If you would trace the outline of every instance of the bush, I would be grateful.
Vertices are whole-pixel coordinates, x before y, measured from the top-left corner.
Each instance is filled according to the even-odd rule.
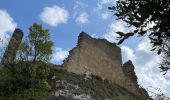
[[[49,100],[49,93],[47,91],[43,91],[39,89],[25,89],[27,90],[19,91],[9,96],[0,96],[0,100]]]
[[[37,89],[45,91],[47,91],[51,90],[51,86],[49,82],[49,80],[51,77],[51,72],[52,72],[50,67],[46,64],[42,62],[38,62],[34,63],[30,62],[29,63],[23,62],[19,62],[19,63],[6,66],[6,67],[0,69],[0,96],[11,95],[15,93],[15,92],[22,91],[29,89]]]

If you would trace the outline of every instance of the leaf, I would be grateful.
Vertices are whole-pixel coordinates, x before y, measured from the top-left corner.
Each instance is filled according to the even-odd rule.
[[[124,36],[126,35],[122,32],[115,32],[122,37],[123,36]]]
[[[134,33],[130,32],[131,33],[127,33],[126,36],[129,37],[134,35]]]
[[[132,22],[131,24],[135,26],[136,27],[140,27],[141,23],[137,22]]]
[[[137,33],[138,31],[139,30],[134,30],[134,33]]]
[[[109,10],[115,10],[115,7],[113,5],[112,7],[108,7]]]
[[[122,44],[124,40],[125,39],[121,39],[118,43],[118,45]]]
[[[149,51],[153,51],[157,48],[154,48]]]
[[[159,56],[161,54],[162,50],[163,49],[159,49],[157,53]]]
[[[145,34],[146,34],[147,31],[142,31],[138,33],[142,36]]]

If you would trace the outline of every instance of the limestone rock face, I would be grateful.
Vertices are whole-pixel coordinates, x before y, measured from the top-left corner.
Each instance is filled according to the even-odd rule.
[[[122,64],[121,50],[115,43],[111,43],[104,39],[96,39],[91,37],[87,34],[83,32],[79,34],[78,41],[78,42],[76,47],[72,49],[69,53],[70,53],[69,57],[64,61],[63,66],[67,71],[72,72],[78,74],[91,74],[99,76],[103,79],[106,79],[113,83],[115,83],[125,88],[143,100],[149,100],[149,97],[146,91],[144,93],[143,89],[139,88],[139,86],[137,82],[137,77],[134,71],[134,67],[131,61],[129,61],[123,65]]]
[[[139,98],[132,93],[123,88],[116,84],[114,84],[106,80],[102,80],[101,77],[96,76],[92,75],[88,78],[87,79],[85,75],[79,75],[72,73],[70,73],[64,70],[60,70],[56,69],[56,74],[52,77],[54,77],[52,83],[54,88],[53,88],[54,90],[52,91],[50,97],[52,98],[49,100],[139,100]],[[146,99],[141,99],[144,100]]]
[[[5,65],[13,63],[14,60],[16,56],[17,52],[17,51],[22,40],[23,34],[22,30],[18,29],[15,29],[15,30],[9,43],[7,47],[1,62],[4,66]]]

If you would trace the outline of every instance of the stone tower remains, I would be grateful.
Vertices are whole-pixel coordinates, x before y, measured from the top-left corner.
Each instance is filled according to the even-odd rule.
[[[18,29],[15,29],[15,30],[12,36],[6,49],[3,57],[1,63],[4,65],[10,64],[14,62],[17,52],[18,49],[23,37],[23,33],[22,30]]]
[[[64,62],[64,66],[68,71],[73,72],[79,74],[86,74],[91,73],[100,76],[102,76],[102,78],[110,80],[114,79],[118,79],[115,81],[119,84],[121,81],[123,77],[123,72],[121,68],[116,66],[122,66],[121,49],[114,44],[111,43],[104,39],[96,39],[92,38],[88,35],[86,33],[82,32],[79,36],[77,47],[70,51],[70,55],[68,59]],[[120,76],[117,76],[118,75]]]
[[[70,54],[67,59],[66,58],[63,64],[64,67],[67,71],[72,72],[78,74],[91,74],[99,76],[110,81],[110,82],[118,84],[118,85],[123,87],[134,94],[142,100],[149,100],[149,96],[145,90],[139,87],[137,80],[137,77],[134,71],[134,67],[131,61],[126,62],[128,63],[122,64],[121,50],[115,43],[111,43],[104,39],[96,39],[91,37],[87,34],[83,32],[79,34],[77,46],[74,48],[69,52]]]

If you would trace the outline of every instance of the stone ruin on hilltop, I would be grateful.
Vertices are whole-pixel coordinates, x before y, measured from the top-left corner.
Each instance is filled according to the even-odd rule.
[[[98,76],[99,76],[103,79],[106,79],[113,83],[115,83],[120,86],[126,88],[126,89],[134,94],[142,100],[149,100],[150,98],[148,94],[145,89],[139,87],[137,80],[137,77],[134,71],[134,66],[131,61],[129,61],[124,64],[122,64],[121,50],[115,43],[111,43],[104,39],[96,39],[91,37],[87,34],[83,32],[79,34],[77,46],[70,51],[70,53],[69,57],[65,60],[64,59],[63,68],[70,72],[71,72],[82,75],[83,74],[92,74]],[[23,34],[23,33],[20,29],[16,29],[14,32],[5,52],[0,65],[1,67],[1,64],[6,65],[13,63],[17,53],[17,51],[22,40]],[[51,65],[54,66],[56,65]]]
[[[15,29],[15,30],[12,36],[6,49],[3,57],[1,61],[1,64],[5,65],[13,63],[15,59],[18,49],[23,37],[23,33],[22,30],[18,29]]]
[[[134,94],[142,100],[149,100],[150,98],[148,94],[145,89],[139,87],[137,80],[137,77],[134,71],[134,66],[130,60],[124,64],[122,64],[121,49],[115,43],[111,43],[104,39],[96,39],[91,37],[87,34],[83,32],[79,34],[77,46],[74,48],[69,52],[70,54],[68,58],[64,60],[63,66],[67,71],[72,72],[78,74],[91,74],[99,76],[104,79],[106,79],[123,87]]]

